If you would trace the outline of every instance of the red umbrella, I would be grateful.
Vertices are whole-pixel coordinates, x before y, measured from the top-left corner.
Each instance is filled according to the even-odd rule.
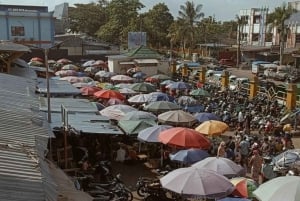
[[[148,77],[144,80],[147,82],[155,83],[159,82],[159,80],[155,78],[149,77]]]
[[[187,148],[192,148],[209,149],[210,145],[210,141],[203,135],[196,131],[195,130],[183,127],[174,127],[161,132],[158,137],[159,141],[165,144]]]
[[[101,88],[93,86],[88,86],[86,87],[82,87],[80,90],[82,95],[85,96],[93,96],[95,92],[100,91],[101,89]]]
[[[32,57],[30,61],[33,61],[44,62],[42,58],[37,57],[33,57],[33,59]]]
[[[73,62],[72,61],[68,59],[64,58],[57,60],[57,63],[65,64],[69,64]]]
[[[94,95],[95,97],[100,99],[103,98],[101,99],[106,99],[115,98],[120,100],[124,100],[125,98],[122,94],[114,90],[100,90],[102,91],[95,92]]]

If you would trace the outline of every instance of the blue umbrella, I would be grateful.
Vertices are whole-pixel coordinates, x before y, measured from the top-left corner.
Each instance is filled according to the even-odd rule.
[[[199,161],[204,159],[205,158],[209,157],[209,155],[206,150],[205,152],[204,150],[191,148],[192,149],[182,150],[181,150],[177,152],[174,154],[170,154],[170,159],[173,161],[177,161],[181,162],[185,164],[192,164]]]
[[[141,79],[139,78],[143,78],[147,75],[146,74],[142,72],[138,72],[134,74],[133,77],[136,78]]]
[[[166,86],[166,88],[173,89],[192,89],[192,87],[189,83],[178,81],[180,82],[175,82],[170,84]]]
[[[197,113],[194,115],[197,120],[202,123],[202,122],[210,120],[216,120],[220,121],[220,118],[216,115],[213,113],[204,112],[200,113]]]
[[[176,82],[172,80],[165,80],[163,81],[159,84],[164,85],[168,85]]]
[[[227,197],[225,198],[216,200],[219,201],[252,201],[250,200],[245,198],[231,197]]]
[[[187,106],[183,106],[183,109],[188,112],[192,113],[203,112],[205,108],[203,105],[194,105],[190,106],[186,105]]]
[[[149,98],[148,102],[163,101],[165,101],[174,102],[175,98],[165,93],[161,92],[151,92],[153,93],[149,93]]]

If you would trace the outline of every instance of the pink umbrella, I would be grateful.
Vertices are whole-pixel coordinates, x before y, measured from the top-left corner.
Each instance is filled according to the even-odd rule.
[[[101,90],[101,88],[92,86],[86,86],[88,87],[84,87],[80,89],[82,95],[85,96],[93,96],[94,93]]]
[[[64,80],[69,82],[73,84],[74,83],[80,82],[82,81],[78,78],[80,77],[70,76],[65,76],[67,77],[63,77],[58,80]]]
[[[65,64],[69,64],[73,62],[72,61],[68,59],[64,58],[57,60],[57,63]]]
[[[107,101],[107,105],[114,105],[123,104],[125,103],[121,100],[117,98],[111,98]]]
[[[77,75],[77,72],[73,70],[61,70],[54,73],[56,74],[54,75],[63,77],[68,76],[73,76]]]

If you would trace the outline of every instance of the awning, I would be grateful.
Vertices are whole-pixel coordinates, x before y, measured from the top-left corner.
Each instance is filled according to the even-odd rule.
[[[151,64],[156,63],[156,64],[160,62],[156,59],[134,59],[135,62],[141,64]]]
[[[123,62],[119,62],[119,64],[124,65],[134,65],[136,63],[132,61],[125,61]]]

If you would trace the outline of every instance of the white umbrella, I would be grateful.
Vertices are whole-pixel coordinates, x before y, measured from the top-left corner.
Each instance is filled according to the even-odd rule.
[[[129,88],[121,88],[117,90],[122,94],[126,94],[124,95],[128,94],[129,95],[137,94],[139,93]],[[116,85],[115,87],[117,87]]]
[[[226,158],[220,157],[208,157],[196,163],[191,166],[199,168],[204,168],[216,171],[218,173],[227,177],[242,176],[245,172],[243,167],[239,165],[238,165],[231,160]]]
[[[128,112],[133,111],[137,111],[137,109],[127,105],[111,105],[113,106],[109,106],[100,111],[100,114],[107,117],[111,119],[119,120],[127,114]]]
[[[158,137],[158,135],[163,131],[172,128],[172,126],[166,125],[157,125],[150,127],[143,130],[139,132],[137,138],[142,141],[149,142],[159,142]]]
[[[187,168],[181,168],[174,170],[163,177],[160,180],[162,187],[169,190],[177,193],[183,195],[201,198],[215,199],[224,197],[232,193],[234,189],[234,187],[230,180],[214,171],[208,169],[202,168],[189,167]]]
[[[133,111],[126,113],[126,115],[120,119],[123,120],[151,120],[156,121],[157,119],[157,117],[153,114],[148,112],[140,111]]]
[[[133,78],[125,75],[114,75],[116,76],[112,76],[111,79],[113,81],[133,81]]]
[[[300,201],[300,177],[298,176],[281,176],[268,181],[267,182],[260,185],[253,193],[256,198],[261,201]]]
[[[150,98],[149,94],[140,94],[133,96],[128,99],[128,102],[131,103],[140,104],[148,102],[149,98]]]

